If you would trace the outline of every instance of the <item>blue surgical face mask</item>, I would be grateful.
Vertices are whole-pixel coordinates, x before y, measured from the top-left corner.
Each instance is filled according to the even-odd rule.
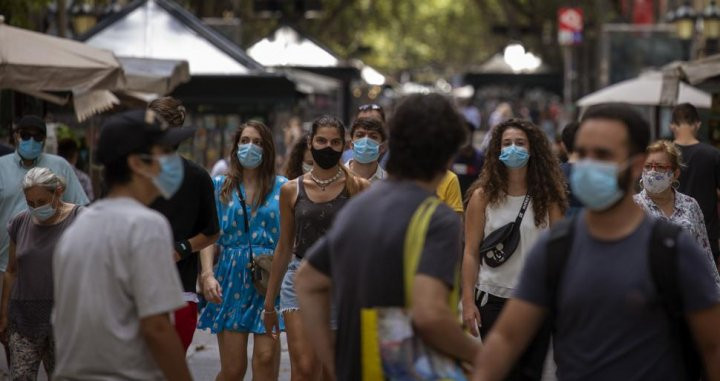
[[[590,159],[585,159],[574,163],[572,171],[570,181],[571,188],[574,196],[578,198],[588,209],[595,211],[602,211],[609,208],[620,200],[625,195],[625,190],[619,188],[618,175],[621,170],[620,166],[616,163],[612,162],[599,161]]]
[[[244,168],[251,169],[257,168],[262,162],[263,156],[263,151],[261,147],[252,143],[245,144],[238,144],[237,156],[240,163]]]
[[[47,204],[43,205],[39,207],[35,208],[28,206],[31,215],[40,221],[45,221],[53,217],[56,213],[56,209],[52,205],[54,201],[54,197],[53,200]]]
[[[377,160],[379,156],[380,143],[368,137],[364,137],[353,142],[353,156],[354,160],[360,163],[365,164],[370,163]]]
[[[152,181],[164,199],[170,199],[179,189],[182,184],[184,177],[184,168],[182,158],[176,153],[158,157],[158,159],[161,169],[160,173],[152,178]]]
[[[23,159],[32,160],[36,159],[43,151],[43,142],[36,141],[32,138],[26,140],[20,140],[18,147],[18,153]]]
[[[516,146],[515,144],[502,148],[501,153],[499,157],[500,161],[504,163],[508,168],[520,168],[526,166],[530,156],[526,148]]]

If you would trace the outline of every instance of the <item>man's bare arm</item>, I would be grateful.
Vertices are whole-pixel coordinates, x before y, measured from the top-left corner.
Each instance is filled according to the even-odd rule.
[[[497,321],[491,330],[485,343],[475,363],[475,372],[473,376],[473,381],[481,381],[502,380],[528,345],[542,324],[546,316],[545,310],[538,306],[521,300],[511,299],[506,304]]]

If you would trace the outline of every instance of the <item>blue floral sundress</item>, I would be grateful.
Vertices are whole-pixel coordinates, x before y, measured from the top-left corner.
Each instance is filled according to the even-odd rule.
[[[252,243],[253,255],[272,255],[279,239],[280,228],[279,197],[281,186],[288,181],[285,177],[277,176],[271,192],[261,205],[249,217],[249,234],[244,232],[243,210],[236,189],[229,204],[224,204],[220,199],[220,191],[226,176],[218,176],[213,179],[216,202],[221,231],[217,244],[220,250],[220,257],[218,261],[215,276],[222,288],[223,300],[221,304],[208,303],[199,318],[198,329],[210,329],[213,334],[224,331],[264,334],[265,330],[261,317],[264,304],[264,297],[258,293],[252,283],[251,274],[247,266],[250,262],[250,252],[248,248],[248,238]],[[280,328],[284,330],[284,323],[280,317]],[[244,185],[239,187],[245,196]],[[249,213],[251,208],[249,202],[247,206]]]

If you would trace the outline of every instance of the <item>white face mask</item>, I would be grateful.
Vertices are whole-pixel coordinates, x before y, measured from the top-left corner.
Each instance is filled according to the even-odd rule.
[[[313,165],[308,165],[310,164],[303,163],[302,166],[303,173],[308,173],[313,170]]]
[[[642,176],[642,186],[648,193],[655,194],[661,193],[670,187],[673,181],[673,172],[661,172],[653,170],[644,170]]]

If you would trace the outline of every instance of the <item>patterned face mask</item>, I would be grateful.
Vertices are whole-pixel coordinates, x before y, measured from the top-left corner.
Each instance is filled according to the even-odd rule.
[[[662,172],[654,170],[644,170],[642,176],[642,186],[648,193],[655,194],[663,192],[671,186],[673,179],[673,172]]]

